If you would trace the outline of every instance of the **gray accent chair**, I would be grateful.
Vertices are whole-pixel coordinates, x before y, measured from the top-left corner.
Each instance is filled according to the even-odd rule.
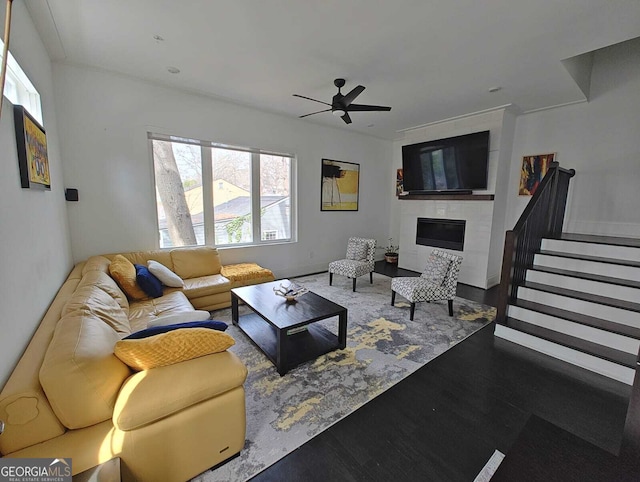
[[[410,321],[414,319],[415,306],[416,302],[424,302],[448,300],[449,316],[453,316],[453,301],[456,295],[458,276],[463,257],[435,248],[432,252],[422,275],[418,277],[401,277],[393,278],[391,284],[392,294],[391,303],[394,307],[396,292],[411,302],[410,313]]]
[[[346,258],[329,263],[329,285],[331,285],[333,280],[333,273],[348,277],[353,279],[353,292],[356,292],[356,278],[368,274],[370,275],[370,282],[373,283],[373,274],[375,262],[374,258],[376,246],[376,240],[354,237],[350,237],[348,244]]]

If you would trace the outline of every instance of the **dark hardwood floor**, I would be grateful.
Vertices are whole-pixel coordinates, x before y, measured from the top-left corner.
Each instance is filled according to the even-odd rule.
[[[472,481],[496,449],[507,455],[532,415],[536,416],[612,454],[618,454],[631,387],[519,346],[493,336],[494,327],[492,323],[460,343],[255,477],[254,481],[382,481],[398,479],[434,481]],[[458,296],[489,304],[495,304],[493,292],[459,284]],[[376,271],[393,276],[410,274],[377,264]]]

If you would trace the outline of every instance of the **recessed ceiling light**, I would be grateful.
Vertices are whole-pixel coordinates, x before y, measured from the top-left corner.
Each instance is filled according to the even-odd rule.
[[[503,88],[499,86],[495,86],[488,89],[489,92],[492,93],[500,91]]]
[[[155,35],[154,34],[153,39],[159,42],[164,41],[164,38],[159,35]]]
[[[179,69],[175,67],[169,66],[171,67],[167,67],[167,71],[173,74],[177,74],[180,73],[180,69]]]

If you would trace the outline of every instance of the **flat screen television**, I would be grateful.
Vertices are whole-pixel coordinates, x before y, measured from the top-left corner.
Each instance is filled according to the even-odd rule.
[[[475,133],[405,146],[402,147],[403,183],[403,190],[412,193],[440,193],[469,192],[475,189],[487,189],[489,145],[489,131]]]

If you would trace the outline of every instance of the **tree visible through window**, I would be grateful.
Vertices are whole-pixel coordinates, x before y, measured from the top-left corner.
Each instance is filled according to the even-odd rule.
[[[292,201],[291,197],[293,160],[291,156],[266,153],[256,150],[216,146],[209,143],[184,139],[150,135],[153,153],[160,246],[165,247],[210,244],[218,246],[241,244],[259,244],[263,242],[288,241],[292,240]]]

